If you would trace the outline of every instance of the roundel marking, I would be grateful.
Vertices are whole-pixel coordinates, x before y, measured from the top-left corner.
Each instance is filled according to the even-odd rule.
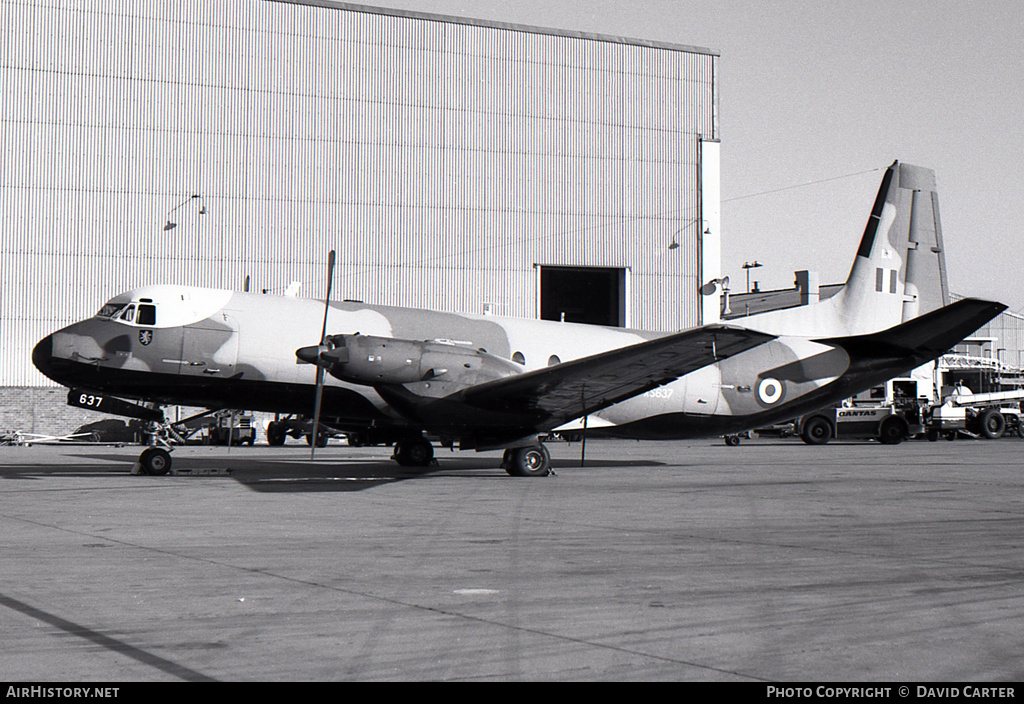
[[[757,395],[760,401],[768,405],[776,404],[783,396],[783,385],[779,380],[769,377],[763,379],[758,383],[757,390]]]

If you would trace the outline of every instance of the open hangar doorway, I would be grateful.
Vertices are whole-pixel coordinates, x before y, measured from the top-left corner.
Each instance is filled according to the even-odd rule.
[[[558,321],[622,327],[627,327],[627,298],[628,272],[627,268],[607,267],[580,267],[539,265],[539,310],[541,319]]]

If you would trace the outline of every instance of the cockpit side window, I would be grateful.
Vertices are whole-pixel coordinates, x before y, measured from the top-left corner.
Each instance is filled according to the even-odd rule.
[[[98,317],[111,318],[117,315],[118,312],[124,307],[124,303],[119,303],[107,302],[97,314]]]
[[[140,304],[138,307],[137,324],[151,326],[156,324],[156,306],[151,304]]]
[[[130,323],[134,321],[135,313],[135,305],[129,305],[121,314],[119,319]]]

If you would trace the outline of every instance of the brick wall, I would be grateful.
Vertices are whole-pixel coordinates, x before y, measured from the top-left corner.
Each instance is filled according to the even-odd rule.
[[[82,425],[102,419],[104,416],[95,412],[66,405],[67,391],[64,387],[0,387],[0,430],[49,435],[58,435],[70,433]]]
[[[28,434],[53,435],[59,436],[73,433],[81,426],[108,418],[128,419],[103,414],[86,409],[67,405],[68,389],[61,387],[0,387],[0,431],[18,431]],[[165,416],[171,421],[182,420],[206,409],[179,406],[164,407]],[[257,441],[265,441],[263,428],[267,422],[273,418],[273,414],[254,413],[257,430]]]

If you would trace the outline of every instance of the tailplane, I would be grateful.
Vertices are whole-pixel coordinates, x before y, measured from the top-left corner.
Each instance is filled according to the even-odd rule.
[[[848,277],[842,289],[832,297],[818,303],[758,314],[729,322],[772,334],[829,337],[861,335],[886,329],[946,305],[949,301],[934,171],[925,168],[894,162],[885,172]]]
[[[847,351],[853,360],[872,360],[904,358],[912,362],[911,368],[936,359],[986,323],[1007,309],[1002,303],[977,299],[962,299],[940,309],[932,311],[886,330],[865,335],[819,340],[824,343],[841,347]]]

